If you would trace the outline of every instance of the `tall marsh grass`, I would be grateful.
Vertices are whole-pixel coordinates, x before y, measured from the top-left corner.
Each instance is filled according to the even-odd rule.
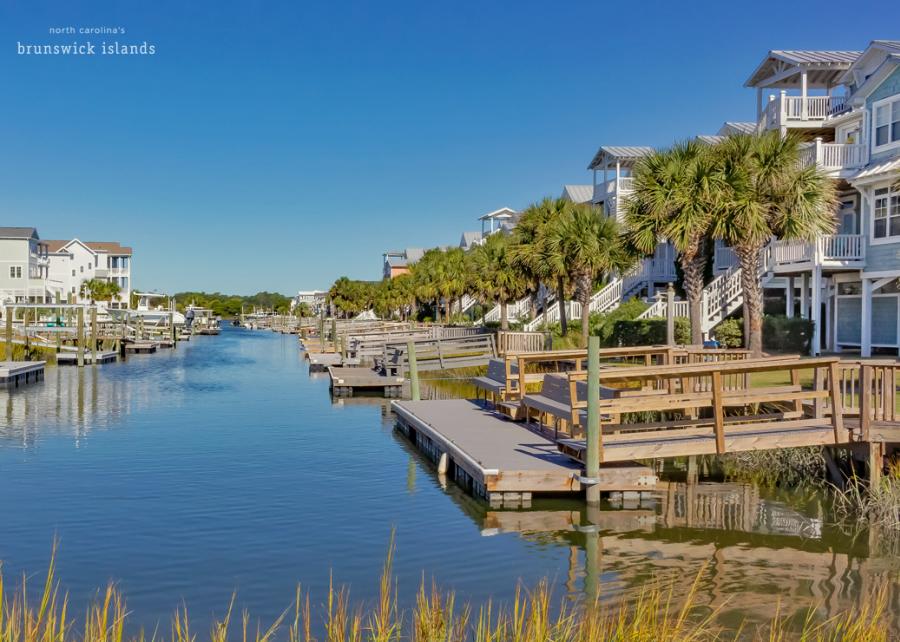
[[[767,626],[754,630],[725,630],[714,623],[718,610],[697,608],[694,597],[704,572],[699,574],[685,596],[672,585],[652,581],[641,587],[635,598],[614,608],[590,599],[573,606],[568,601],[556,602],[550,584],[544,580],[531,590],[519,588],[510,604],[458,605],[456,596],[422,580],[414,605],[406,612],[398,605],[397,584],[392,571],[393,550],[391,546],[380,578],[379,595],[375,603],[353,603],[348,588],[331,584],[324,604],[314,608],[310,596],[298,587],[290,606],[266,628],[254,624],[246,611],[240,614],[239,628],[233,624],[234,597],[224,617],[213,622],[208,634],[210,642],[271,642],[282,639],[291,642],[599,642],[604,641],[689,642],[743,639],[777,642],[785,640],[872,642],[888,641],[885,588],[865,599],[858,608],[821,622],[812,610],[798,630],[794,620],[776,614]],[[81,625],[73,618],[67,596],[60,592],[52,557],[42,591],[35,600],[28,594],[25,579],[10,593],[0,577],[0,642],[195,642],[206,637],[192,629],[186,606],[175,611],[167,633],[126,633],[129,614],[122,593],[112,584],[89,605]]]

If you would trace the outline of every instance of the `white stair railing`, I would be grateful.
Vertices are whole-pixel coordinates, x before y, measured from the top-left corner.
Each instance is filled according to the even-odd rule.
[[[509,321],[515,321],[527,315],[530,309],[531,301],[531,296],[526,296],[517,301],[507,304],[507,316]],[[501,321],[501,305],[496,305],[479,320],[478,324],[482,325],[486,323],[495,323]]]

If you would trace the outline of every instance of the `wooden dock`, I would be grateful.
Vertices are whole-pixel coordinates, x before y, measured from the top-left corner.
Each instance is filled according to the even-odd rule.
[[[529,501],[533,493],[572,493],[581,491],[581,465],[559,451],[555,442],[501,416],[470,400],[453,399],[436,401],[393,401],[392,407],[398,419],[398,427],[427,455],[438,464],[438,472],[444,472],[476,496],[483,497],[493,504]],[[607,466],[602,469],[600,485],[607,490],[653,490],[657,479],[649,467],[628,462],[624,465]]]
[[[351,396],[359,392],[382,392],[385,397],[400,397],[402,394],[405,378],[394,376],[385,376],[371,369],[362,367],[350,367],[331,366],[327,368],[330,378],[332,393],[336,396]]]
[[[17,388],[23,385],[44,380],[44,373],[46,362],[42,361],[21,362],[7,361],[0,361],[0,386],[8,388]]]
[[[306,356],[309,362],[309,373],[327,371],[329,367],[338,366],[342,363],[342,355],[338,353],[307,352]]]
[[[146,341],[143,340],[139,341],[131,341],[123,344],[123,348],[126,353],[139,354],[148,354],[155,353],[158,348],[158,343],[151,341]]]
[[[114,362],[117,360],[118,356],[115,351],[98,351],[96,354],[96,362],[92,352],[89,351],[84,354],[84,363],[89,364],[93,363],[102,364]],[[76,352],[59,352],[56,357],[58,365],[77,365],[78,360],[78,356]]]

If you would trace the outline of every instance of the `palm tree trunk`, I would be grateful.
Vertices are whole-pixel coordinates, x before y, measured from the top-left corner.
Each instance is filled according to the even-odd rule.
[[[745,338],[745,344],[754,358],[762,356],[763,294],[759,276],[760,247],[755,246],[749,247],[738,246],[734,248],[741,265],[741,281],[744,302],[743,307]]]
[[[541,291],[540,280],[536,279],[534,284],[535,288],[533,296],[531,297],[530,306],[530,320],[533,320],[537,317],[538,311],[537,312],[538,295]]]
[[[509,328],[507,302],[504,298],[500,303],[501,309],[500,308],[501,318],[501,330],[507,331]]]
[[[564,278],[560,275],[557,279],[557,302],[559,306],[560,316],[560,323],[562,336],[566,336],[568,332],[568,325],[566,316],[565,295]]]
[[[703,344],[703,336],[702,301],[704,282],[704,277],[707,258],[700,246],[699,240],[681,254],[680,261],[684,277],[683,285],[689,303],[691,331],[691,343],[695,345]]]

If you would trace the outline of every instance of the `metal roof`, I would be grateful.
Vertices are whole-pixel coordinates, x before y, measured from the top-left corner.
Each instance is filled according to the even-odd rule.
[[[479,242],[482,238],[482,235],[480,231],[466,231],[462,233],[460,245],[463,249],[468,249]]]
[[[0,238],[15,239],[39,239],[39,238],[36,228],[32,227],[0,227]]]
[[[884,174],[895,173],[897,178],[900,179],[900,157],[899,157],[877,163],[873,163],[861,169],[848,180],[855,181],[868,179],[887,178]]]
[[[567,199],[575,203],[582,203],[591,202],[593,198],[594,185],[582,185],[565,185],[562,194],[562,198]]]
[[[653,153],[655,151],[653,147],[645,146],[601,146],[587,169],[594,169],[602,167],[602,161],[634,161]]]
[[[494,218],[509,218],[514,217],[517,213],[516,211],[508,207],[504,207],[497,210],[488,213],[480,217],[479,216],[479,220],[486,220]]]
[[[725,136],[719,135],[699,135],[695,138],[700,142],[711,145],[717,144],[725,139]]]
[[[862,52],[857,51],[801,50],[771,50],[743,85],[747,87],[790,87],[799,86],[799,75],[802,69],[807,71],[808,86],[821,86],[838,84],[838,77],[854,63]]]
[[[754,122],[734,121],[726,121],[719,130],[717,134],[725,136],[732,134],[756,134],[758,124]]]

